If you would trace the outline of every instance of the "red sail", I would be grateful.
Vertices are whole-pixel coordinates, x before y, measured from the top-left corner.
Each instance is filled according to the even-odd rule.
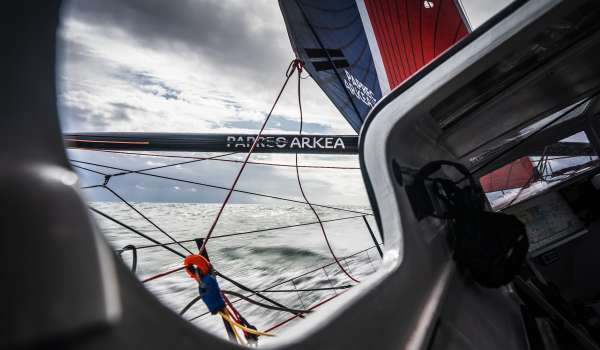
[[[433,0],[429,1],[411,0],[366,0],[364,1],[382,59],[390,89],[393,89],[468,33],[468,29],[454,0]]]
[[[348,121],[351,126],[358,132],[370,110],[379,100],[425,65],[434,59],[468,33],[468,26],[463,19],[458,0],[279,0],[280,5],[293,49],[298,58],[304,61],[306,70]]]
[[[532,179],[534,169],[532,164],[528,157],[523,157],[502,167],[480,178],[480,182],[484,191],[486,193],[510,189],[519,188],[527,185]]]

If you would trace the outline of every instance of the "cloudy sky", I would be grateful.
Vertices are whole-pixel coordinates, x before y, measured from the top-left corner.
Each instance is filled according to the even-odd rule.
[[[255,133],[263,120],[284,78],[284,72],[293,55],[277,1],[271,0],[234,1],[214,0],[84,0],[67,2],[63,10],[62,27],[59,34],[60,47],[58,73],[59,108],[64,132],[88,131],[230,132]],[[217,202],[222,199],[223,191],[137,175],[114,178],[114,185],[129,199],[141,201],[145,200]],[[309,195],[315,202],[367,204],[359,170],[302,170]],[[353,130],[310,78],[302,81],[305,130],[312,133],[353,134]],[[242,189],[299,198],[293,169],[250,166],[240,185]],[[206,161],[178,167],[156,170],[152,173],[228,187],[239,165]],[[140,169],[172,163],[179,160],[78,151],[70,151],[70,158],[129,169]],[[269,125],[269,132],[293,133],[298,131],[298,117],[294,86],[290,86],[276,109]],[[471,22],[477,26],[504,5],[505,1],[463,0]],[[358,167],[356,156],[302,156],[302,164],[322,164]],[[83,185],[98,183],[103,176],[79,169]],[[259,155],[254,158],[293,164],[292,156],[275,156]],[[91,198],[110,200],[111,196],[101,191],[90,191]],[[238,202],[251,202],[256,199],[241,195],[234,199]],[[117,171],[86,165],[89,169],[109,173]]]

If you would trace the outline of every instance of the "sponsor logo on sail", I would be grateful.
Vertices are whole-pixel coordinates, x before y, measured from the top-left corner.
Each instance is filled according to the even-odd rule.
[[[344,83],[348,91],[354,96],[366,105],[370,107],[374,106],[377,100],[375,99],[373,91],[367,87],[359,80],[346,70],[344,70],[345,74]]]

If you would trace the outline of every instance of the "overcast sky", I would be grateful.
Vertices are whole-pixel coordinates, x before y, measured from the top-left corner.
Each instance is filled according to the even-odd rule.
[[[65,132],[86,131],[232,132],[255,133],[263,120],[284,78],[284,72],[293,55],[277,1],[271,0],[234,1],[214,0],[85,0],[67,2],[63,10],[62,28],[59,34],[58,96],[62,127]],[[216,202],[223,198],[223,191],[136,175],[116,177],[113,184],[129,199],[140,201],[146,200]],[[302,170],[309,197],[316,202],[367,204],[359,170]],[[306,131],[314,133],[354,134],[353,130],[311,79],[304,79],[303,83],[303,105]],[[250,166],[240,185],[242,189],[299,198],[292,169]],[[157,174],[183,178],[229,187],[238,165],[206,162],[153,171]],[[139,169],[171,163],[177,160],[72,151],[71,158],[131,169]],[[269,132],[295,133],[298,129],[298,115],[293,83],[276,109],[269,125]],[[471,22],[477,26],[504,5],[506,1],[463,0]],[[358,166],[355,156],[303,156],[302,163]],[[102,177],[87,171],[80,171],[83,185],[98,183]],[[256,158],[292,163],[291,156],[261,156]],[[95,190],[92,199],[111,199],[110,195]],[[253,202],[249,196],[236,196],[235,202]],[[89,167],[104,172],[109,170]]]

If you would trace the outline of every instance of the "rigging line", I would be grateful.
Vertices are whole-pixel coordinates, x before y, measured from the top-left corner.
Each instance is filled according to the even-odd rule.
[[[289,282],[320,270],[331,265],[335,264],[335,262],[327,264],[293,277],[289,279],[276,283],[270,286],[265,289],[257,292],[268,293],[279,292],[279,290],[271,290],[274,288]],[[350,255],[344,257],[343,259],[350,258],[374,248],[376,246],[371,246],[371,247],[361,250]],[[346,289],[352,287],[351,285],[342,286],[325,288],[319,288],[324,290],[329,289]],[[211,312],[206,312],[193,317],[187,321],[193,321],[210,313]],[[295,290],[290,290],[290,292],[303,291],[312,291],[309,289],[299,289]],[[243,299],[237,299],[230,303],[235,304]],[[253,296],[256,293],[253,293],[247,296]],[[316,290],[317,288],[313,289]]]
[[[525,184],[521,187],[515,195],[507,204],[503,205],[503,209],[504,208],[511,206],[521,195],[524,190],[532,185],[534,181],[536,176],[535,172],[532,172]],[[546,146],[543,151],[540,160],[536,169],[543,179],[543,174],[545,167],[546,161],[544,160],[547,156],[548,147]],[[512,171],[512,166],[511,169]]]
[[[290,282],[291,281],[297,279],[315,272],[325,268],[336,263],[332,262],[327,264],[326,264],[305,272],[299,275],[293,277],[286,280],[275,283],[263,290],[258,292],[268,293],[277,292],[271,289]],[[358,251],[344,257],[342,259],[347,259],[356,256],[369,250],[375,248],[375,246],[371,246],[371,247]],[[193,317],[187,321],[193,321],[210,313],[211,312],[206,312]],[[242,300],[237,299],[231,302],[233,304]],[[253,294],[248,295],[252,296]]]
[[[182,316],[194,305],[200,300],[201,300],[201,296],[197,296],[191,300],[179,313],[180,316]]]
[[[240,336],[236,330],[236,329],[231,321],[226,320],[225,318],[220,315],[224,324],[229,340],[238,344],[241,344]]]
[[[291,281],[315,272],[335,264],[335,260],[333,262],[323,265],[317,267],[312,270],[310,270],[301,274],[288,279],[277,283],[270,286],[266,289],[271,289],[283,284],[288,283]],[[350,255],[349,255],[342,257],[342,260],[348,259],[358,255],[374,248],[375,248],[375,246],[371,246],[371,247],[358,251]]]
[[[550,182],[565,181],[575,176],[579,175],[582,170],[593,166],[597,164],[600,160],[597,159],[584,163],[555,170],[550,169],[551,174],[549,175],[550,179],[544,181]],[[563,177],[561,178],[555,178],[557,177]],[[573,172],[569,174],[569,172]]]
[[[237,292],[226,290],[222,290],[223,293],[237,297],[250,303],[267,309],[292,313],[301,314],[310,313],[310,310],[283,308],[262,303],[254,300],[249,297]]]
[[[231,303],[229,299],[224,293],[221,294],[225,303],[226,308],[237,322],[242,322],[240,313],[238,311]]]
[[[272,106],[254,140],[228,192],[206,236],[203,241],[202,245],[199,250],[199,254],[202,254],[205,250],[207,244],[224,210],[230,199],[250,157],[255,149],[264,130],[271,116],[273,111],[277,104],[290,78],[293,74],[295,70],[301,67],[301,61],[294,59],[290,64],[286,72],[286,77],[282,86]]]
[[[222,311],[218,311],[219,315],[233,326],[238,328],[247,333],[253,334],[259,336],[274,336],[274,334],[258,331],[244,326],[234,321],[227,315]]]
[[[273,292],[271,289],[290,282],[294,280],[305,276],[325,268],[335,264],[335,261],[332,262],[324,265],[321,265],[311,270],[305,272],[301,274],[280,282],[275,283],[263,290],[263,292]],[[344,260],[358,255],[376,247],[371,245],[371,247],[358,251],[352,254],[346,256],[342,258]]]
[[[154,170],[171,167],[198,162],[200,162],[206,160],[212,160],[221,157],[237,154],[239,152],[230,152],[232,153],[228,153],[211,157],[199,159],[192,160],[188,161],[180,162],[147,168],[139,170],[131,171],[125,171],[127,172],[113,174],[112,176],[118,176],[125,175],[133,173],[137,173],[141,172]]]
[[[517,142],[505,150],[499,153],[475,168],[471,173],[475,173],[481,170],[494,162],[500,158],[505,154],[515,149],[525,142],[529,140],[534,136],[538,134],[542,131],[553,125],[572,112],[587,102],[595,98],[600,94],[600,90],[596,89],[591,95],[574,104],[569,109],[562,113],[552,120],[543,126],[529,134],[528,136]],[[593,88],[587,92],[595,90]],[[463,180],[467,178],[465,177]]]
[[[217,275],[239,288],[248,292],[253,293],[250,295],[255,295],[263,299],[264,300],[269,302],[274,305],[282,308],[289,309],[284,305],[270,298],[265,296],[261,293],[246,286],[236,281],[216,270],[214,270],[216,275]],[[305,317],[300,314],[291,311],[287,311],[293,314],[298,315],[301,317]]]
[[[108,174],[98,171],[81,166],[77,165],[71,164],[72,167],[84,170],[90,172],[105,176],[109,175]]]
[[[182,316],[194,305],[200,300],[201,300],[201,296],[197,296],[191,300],[179,313],[180,316]],[[227,305],[228,306],[232,309],[235,310],[233,307],[233,306],[227,297],[223,295],[225,301]]]
[[[216,185],[212,185],[195,181],[187,180],[160,175],[141,172],[134,172],[141,175],[153,177],[201,186],[224,190],[230,190],[230,188]],[[234,189],[234,192],[273,199],[302,204],[306,204],[305,202],[298,200],[288,198],[265,194],[242,190]],[[337,207],[321,204],[313,204],[311,205],[318,207],[353,213],[372,216],[374,214],[361,211]],[[103,167],[123,171],[128,171],[128,169],[119,168],[111,166],[71,159],[68,159],[73,162]]]
[[[316,218],[319,224],[322,233],[330,253],[340,268],[348,278],[357,283],[360,282],[350,274],[342,265],[335,254],[329,240],[322,221],[321,220],[319,215],[315,209],[310,203],[307,197],[303,188],[300,176],[298,165],[298,153],[295,154],[296,173],[296,177],[299,189],[304,200],[311,210]],[[299,67],[298,73],[297,86],[297,94],[299,111],[300,121],[299,131],[299,135],[302,135],[303,127],[303,115],[301,101],[301,73],[302,67]]]
[[[507,203],[509,204],[502,204],[502,207],[499,207],[499,211],[500,210],[504,209],[510,206],[520,197],[524,190],[528,188],[533,184],[533,180],[535,179],[534,174],[531,174],[531,175],[523,187],[519,188],[519,190],[515,195],[515,196],[511,198],[510,202]],[[577,172],[569,175],[565,178],[557,180],[555,181],[565,181],[569,179],[573,176],[575,176],[579,174]],[[547,180],[543,177],[542,176],[541,180],[547,183],[551,181]],[[545,152],[546,147],[543,151]],[[543,162],[547,162],[547,159],[546,161]],[[586,164],[581,164],[584,165]]]
[[[305,223],[274,227],[270,228],[247,231],[213,236],[212,239],[222,238],[234,236],[250,234],[263,232],[304,226],[318,224],[315,220],[314,222]],[[358,215],[356,216],[352,216],[334,219],[322,220],[322,222],[330,222],[346,220],[365,217],[362,215]],[[145,245],[136,248],[138,249],[143,249],[156,247],[160,246],[155,244],[156,245]],[[191,239],[187,240],[177,241],[180,243],[188,243],[195,242],[197,239]],[[169,243],[161,244],[164,245],[172,245],[176,243]]]
[[[542,155],[536,167],[536,169],[542,178],[543,178],[546,171],[547,166],[547,162],[548,156],[547,157],[548,146],[545,146],[543,150]]]
[[[251,339],[258,341],[257,336],[255,335],[251,337],[249,333],[242,331],[242,335],[239,334],[238,331],[232,322],[228,321],[222,317],[221,318],[226,329],[230,339],[232,334],[238,344],[248,345],[250,338]],[[233,311],[233,307],[225,294],[221,293],[222,298],[225,302],[225,307],[222,311],[232,317],[234,322],[240,322],[242,317],[237,310]],[[246,326],[250,326],[255,329],[257,328],[251,326],[248,322],[242,322]],[[246,336],[250,336],[249,339]],[[221,313],[218,314],[221,316]]]
[[[536,174],[532,173],[526,182],[510,200],[507,204],[502,204],[501,210],[502,209],[506,208],[510,206],[521,196],[522,192],[532,184],[534,179],[535,179],[535,175]]]
[[[353,287],[353,285],[342,285],[344,286],[330,287],[312,288],[300,289],[278,290],[264,290],[260,292],[263,292],[275,293],[280,292],[285,293],[304,292],[321,291],[347,289]]]
[[[149,218],[131,204],[116,192],[108,186],[104,185],[103,187],[115,196],[144,219],[158,230],[161,232],[175,243],[179,245],[179,246],[190,254],[194,253],[180,243],[172,236],[160,227]]]
[[[235,319],[242,322],[247,325],[248,323],[230,301],[228,297],[226,295],[222,294],[224,300],[227,308],[231,311],[234,316]]]
[[[243,163],[243,160],[229,159],[221,159],[213,157],[182,156],[178,155],[165,155],[153,153],[130,152],[122,151],[106,150],[86,149],[84,150],[106,153],[113,153],[131,155],[147,156],[151,157],[170,158],[189,159],[210,160],[222,162]],[[300,165],[298,166],[303,168],[326,169],[355,170],[360,170],[360,167],[325,166],[319,165]],[[294,167],[294,164],[289,164],[266,162],[247,161],[248,164],[282,167]],[[240,152],[234,152],[226,155],[236,154]],[[147,169],[137,171],[146,171]]]
[[[98,214],[111,221],[148,240],[152,242],[158,244],[162,244],[159,241],[139,231],[112,217],[93,207],[89,206],[89,209]],[[161,246],[165,249],[181,257],[181,258],[185,258],[185,255],[171,248],[166,246]]]
[[[310,307],[308,310],[312,311],[318,307],[336,298],[344,293],[345,292],[340,292],[342,293],[337,294],[318,303]],[[295,315],[273,326],[265,331],[266,332],[272,331],[273,330],[279,327],[284,325],[298,317],[299,316]]]
[[[546,161],[551,161],[565,159],[581,157],[585,157],[581,155],[565,155],[563,156],[548,156],[546,157]],[[539,163],[541,159],[541,155],[539,160],[531,160],[532,163]],[[536,166],[537,168],[537,165]]]
[[[90,189],[103,187],[103,185],[99,184],[97,185],[92,185],[88,186],[80,187],[80,190]]]
[[[145,279],[141,281],[141,283],[145,283],[162,277],[172,274],[181,270],[185,269],[186,266],[182,266],[165,272],[154,275]]]
[[[277,311],[281,311],[295,313],[309,313],[312,311],[306,310],[283,308],[262,303],[254,300],[249,297],[237,292],[225,290],[222,290],[222,293],[234,296],[249,303],[256,305],[263,308]],[[198,296],[193,299],[181,310],[179,314],[181,316],[183,315],[202,298]]]

